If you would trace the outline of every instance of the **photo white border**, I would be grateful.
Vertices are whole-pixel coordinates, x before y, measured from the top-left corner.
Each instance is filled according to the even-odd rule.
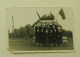
[[[7,28],[6,32],[7,42],[7,49],[13,53],[16,54],[14,53],[18,54],[29,53],[69,53],[77,51],[76,50],[75,42],[74,29],[74,16],[73,12],[74,12],[72,8],[73,7],[52,7],[55,8],[71,8],[72,9],[72,13],[73,25],[73,46],[74,50],[52,50],[48,51],[50,50],[46,51],[48,50],[44,51],[13,51],[9,49],[9,43],[8,30],[7,19],[8,21],[7,16],[7,9],[12,8],[33,8],[31,7],[7,7],[6,10],[6,27],[7,25],[6,30]],[[35,8],[41,8],[39,7],[32,7]],[[43,8],[48,8],[46,7],[40,7]],[[50,6],[50,8],[51,8],[51,7]]]

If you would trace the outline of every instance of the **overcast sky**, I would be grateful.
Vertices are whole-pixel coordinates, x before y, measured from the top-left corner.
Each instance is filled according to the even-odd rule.
[[[35,7],[37,8],[31,7],[19,7],[21,8],[15,7],[17,8],[8,8],[7,11],[7,20],[8,30],[12,31],[12,17],[13,15],[14,23],[14,28],[18,28],[23,27],[28,24],[32,24],[31,25],[33,24],[39,19],[36,12],[37,11],[41,17],[42,16],[45,14],[48,14],[46,15],[50,14],[51,11],[52,13],[55,17],[55,20],[56,18],[58,22],[61,26],[62,24],[63,29],[70,30],[72,31],[73,29],[73,23],[72,10],[71,8],[63,8],[66,18],[64,21],[59,14],[59,12],[61,8],[57,7],[59,8],[49,7],[41,7],[43,8],[39,7],[41,8]]]

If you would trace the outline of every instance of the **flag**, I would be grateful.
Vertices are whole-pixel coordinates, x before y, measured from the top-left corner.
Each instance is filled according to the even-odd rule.
[[[64,12],[62,8],[61,9],[59,13],[64,21],[65,17],[66,19]]]

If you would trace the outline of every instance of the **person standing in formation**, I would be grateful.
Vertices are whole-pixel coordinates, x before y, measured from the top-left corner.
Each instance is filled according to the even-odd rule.
[[[53,39],[52,37],[53,42],[53,46],[57,45],[56,44],[56,29],[54,23],[53,26]]]
[[[43,25],[41,31],[41,37],[40,35],[41,39],[41,46],[45,46],[46,42],[46,40],[45,33],[43,28],[45,27]]]
[[[42,41],[42,37],[40,36],[42,36],[41,32],[42,28],[41,24],[39,27],[39,37],[38,42],[39,40],[39,46],[41,46]]]
[[[35,27],[35,40],[37,47],[39,44],[39,26],[37,24]]]
[[[53,30],[50,30],[49,33],[49,46],[51,46],[52,48],[53,42]]]
[[[62,27],[59,25],[52,24],[46,25],[47,24],[43,25],[39,25],[35,26],[35,41],[37,46],[52,46],[50,47],[55,46],[62,46]]]
[[[58,25],[58,30],[56,36],[57,34],[57,39],[56,37],[57,41],[57,46],[62,46],[62,30],[60,25]]]
[[[46,46],[50,45],[49,44],[49,42],[48,31],[49,33],[48,28],[46,24],[45,28],[46,28],[45,34],[46,40]]]
[[[53,26],[50,22],[49,26],[49,30],[48,28],[49,34],[48,33],[49,38],[49,46],[52,46],[53,40],[52,41],[53,35]]]

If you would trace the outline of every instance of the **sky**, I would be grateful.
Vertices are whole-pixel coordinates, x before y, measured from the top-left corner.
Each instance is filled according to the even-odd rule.
[[[54,16],[56,20],[57,19],[58,22],[61,26],[62,24],[63,29],[69,30],[73,31],[73,14],[71,13],[73,13],[71,8],[67,7],[68,8],[64,7],[66,8],[62,8],[65,14],[66,18],[65,20],[62,19],[59,13],[59,12],[61,8],[59,7],[14,7],[12,8],[7,8],[6,12],[7,16],[6,14],[7,20],[8,31],[9,29],[11,33],[12,29],[12,17],[13,15],[14,24],[14,28],[18,28],[23,27],[28,24],[29,24],[33,25],[39,18],[37,15],[36,10],[38,12],[40,16],[43,16],[45,14],[49,15],[51,11]]]

